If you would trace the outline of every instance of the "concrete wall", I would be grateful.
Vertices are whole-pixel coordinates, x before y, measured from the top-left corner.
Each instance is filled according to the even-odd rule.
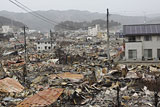
[[[144,56],[144,49],[152,49],[152,57],[153,59],[157,59],[157,49],[160,49],[160,40],[158,40],[158,36],[152,36],[152,41],[144,41],[144,36],[138,36],[140,37],[136,37],[136,41],[143,41],[141,42],[126,42],[125,47],[125,57],[128,61],[128,50],[136,49],[137,51],[137,60],[142,60],[142,56]],[[128,37],[124,38],[127,40],[125,41],[128,41]]]
[[[91,36],[97,36],[99,31],[100,31],[100,27],[101,26],[97,25],[96,26],[92,28],[93,27],[89,27],[88,30],[88,35]]]
[[[13,28],[10,28],[10,26],[2,26],[3,33],[13,32]]]
[[[137,60],[142,60],[142,42],[129,42],[125,44],[126,48],[125,46],[125,57],[128,61],[129,60],[128,57],[129,59],[128,50],[137,50]]]
[[[37,44],[39,43],[35,44],[37,45],[37,50],[40,51],[46,50],[45,47],[46,46],[47,46],[47,51],[49,48],[48,47],[51,47],[51,44],[47,42],[47,44],[44,43],[46,42],[40,42],[42,43]],[[52,44],[53,48],[55,45],[56,44]],[[38,48],[39,46],[40,48],[41,49]]]
[[[159,38],[156,36],[152,36],[152,41],[143,41],[143,49],[148,49],[152,49],[152,58],[157,59],[157,49],[160,49],[160,41],[156,39]],[[144,37],[143,36],[143,38],[144,38]],[[144,51],[145,50],[143,50],[143,51]]]

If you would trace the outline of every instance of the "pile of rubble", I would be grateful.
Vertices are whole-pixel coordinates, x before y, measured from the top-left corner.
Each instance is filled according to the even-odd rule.
[[[117,64],[111,61],[98,61],[94,62],[94,59],[91,64],[79,64],[77,63],[69,65],[65,65],[61,66],[58,64],[56,64],[58,60],[51,60],[48,62],[40,61],[39,63],[29,64],[27,70],[27,75],[24,83],[22,77],[23,75],[23,64],[21,65],[15,66],[15,63],[10,63],[10,65],[2,64],[0,73],[3,79],[0,80],[0,106],[3,107],[9,106],[13,107],[16,106],[20,107],[41,106],[68,106],[66,107],[76,106],[93,107],[91,106],[99,107],[104,106],[111,107],[118,106],[147,107],[151,107],[156,104],[155,95],[159,96],[159,86],[160,82],[159,75],[160,66],[147,66],[135,65],[129,66],[121,64]]]
[[[95,38],[96,42],[86,42],[82,41],[82,44],[78,41],[73,44],[65,45],[60,47],[56,47],[53,51],[49,52],[37,53],[28,53],[27,60],[26,62],[23,54],[4,54],[7,56],[0,55],[1,59],[0,70],[0,107],[36,107],[54,107],[58,106],[71,107],[77,107],[81,106],[86,107],[118,107],[122,106],[127,107],[151,107],[155,105],[160,106],[158,100],[159,94],[159,90],[160,79],[159,77],[160,65],[130,65],[120,64],[117,62],[122,52],[117,51],[120,45],[115,42],[111,43],[111,60],[108,60],[106,55],[107,47],[105,41],[98,41]]]

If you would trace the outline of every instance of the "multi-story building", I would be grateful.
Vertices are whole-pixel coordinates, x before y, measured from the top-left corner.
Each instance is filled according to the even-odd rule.
[[[99,31],[100,31],[100,26],[99,25],[95,25],[95,27],[89,27],[88,30],[88,35],[91,36],[97,36]]]
[[[160,60],[160,24],[142,24],[140,25],[124,25],[123,27],[123,31],[125,39],[125,59],[128,60]]]
[[[51,48],[51,46],[52,45],[52,49],[55,45],[52,40],[52,44],[51,43],[51,40],[49,39],[43,39],[36,42],[38,43],[36,43],[37,51],[39,51],[50,50]]]
[[[9,26],[2,26],[2,32],[5,33],[10,33],[8,32],[13,33],[13,28],[12,28]]]

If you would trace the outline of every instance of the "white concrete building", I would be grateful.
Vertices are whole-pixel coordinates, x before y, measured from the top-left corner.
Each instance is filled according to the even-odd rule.
[[[29,34],[38,32],[39,31],[33,30],[28,30],[27,33]]]
[[[139,60],[137,61],[146,60],[160,60],[160,24],[145,24],[143,25],[124,25],[123,29],[125,40],[125,59],[128,60]]]
[[[88,30],[88,35],[91,36],[97,36],[99,31],[100,31],[100,26],[99,25],[95,25],[95,27],[89,27]]]
[[[2,26],[2,33],[10,33],[8,32],[13,33],[13,28],[12,28],[9,26]]]
[[[50,50],[51,48],[51,40],[49,39],[44,39],[37,41],[36,45],[37,49],[37,51],[41,51]],[[54,44],[52,40],[52,49],[55,45],[55,42]]]

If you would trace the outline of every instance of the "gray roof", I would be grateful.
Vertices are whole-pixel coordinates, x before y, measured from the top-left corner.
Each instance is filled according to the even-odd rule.
[[[150,34],[155,35],[160,35],[160,24],[141,24],[139,25],[124,25],[123,28],[123,33],[125,36],[130,35],[152,35]]]
[[[39,40],[36,42],[42,42],[40,43],[45,42],[50,42],[52,40],[48,38],[44,38],[44,39]]]

